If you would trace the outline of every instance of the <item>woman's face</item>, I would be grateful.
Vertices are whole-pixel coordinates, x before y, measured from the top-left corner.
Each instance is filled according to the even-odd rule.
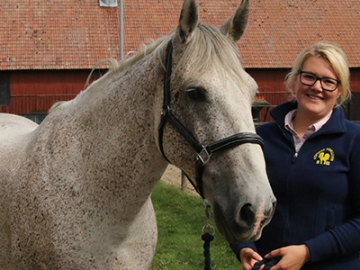
[[[308,86],[301,83],[299,74],[296,84],[295,82],[294,90],[295,90],[298,103],[297,115],[302,114],[312,120],[318,121],[327,116],[332,110],[335,104],[337,99],[341,94],[339,87],[334,91],[330,92],[322,89],[320,80],[316,81],[316,83],[312,86]],[[326,60],[320,57],[311,56],[304,62],[302,70],[304,72],[308,72],[313,74],[317,77],[321,78],[328,77],[326,78],[338,79],[330,63]]]

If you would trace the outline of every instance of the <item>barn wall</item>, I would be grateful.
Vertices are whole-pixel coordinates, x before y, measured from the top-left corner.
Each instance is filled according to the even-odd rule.
[[[10,106],[0,106],[0,112],[12,113],[21,115],[28,114],[46,114],[49,109],[55,102],[71,100],[84,88],[86,80],[91,70],[53,70],[33,71],[23,70],[21,71],[14,71],[0,72],[9,77],[11,93],[11,102]],[[259,87],[259,91],[256,97],[258,99],[264,99],[270,104],[260,111],[260,122],[266,122],[271,121],[269,111],[274,107],[291,99],[291,97],[285,87],[284,82],[284,78],[291,69],[247,69],[246,71],[255,79]],[[360,92],[360,68],[351,68],[351,88],[353,92]],[[353,100],[354,104],[350,104],[352,115],[360,115],[357,111],[360,111],[359,100],[357,95]],[[94,80],[106,72],[103,70],[97,70],[93,77]]]
[[[351,90],[354,92],[360,92],[360,68],[352,68],[351,70],[350,68],[351,74],[350,80],[351,82]]]
[[[272,120],[269,114],[270,110],[276,106],[285,102],[291,99],[291,95],[289,93],[286,89],[284,83],[284,79],[286,75],[291,69],[246,69],[247,72],[254,78],[258,85],[258,92],[255,98],[267,101],[269,105],[262,108],[260,112],[259,119],[260,122],[268,122]]]
[[[25,114],[46,113],[55,102],[62,101],[72,100],[80,91],[84,89],[85,83],[91,70],[49,70],[47,71],[9,71],[11,103],[10,106],[4,106],[0,107],[0,112],[12,113],[21,115]],[[101,71],[97,71],[95,77],[98,77]]]

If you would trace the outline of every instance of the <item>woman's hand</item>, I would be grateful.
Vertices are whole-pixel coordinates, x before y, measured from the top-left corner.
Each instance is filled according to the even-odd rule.
[[[273,270],[299,270],[306,262],[310,260],[310,255],[307,246],[303,244],[304,245],[297,245],[289,246],[274,250],[264,256],[268,259],[280,256],[282,257],[280,261],[274,266],[270,269]]]
[[[256,252],[252,249],[250,248],[242,248],[239,255],[242,263],[242,266],[243,270],[251,270],[256,262],[262,260],[262,257]]]

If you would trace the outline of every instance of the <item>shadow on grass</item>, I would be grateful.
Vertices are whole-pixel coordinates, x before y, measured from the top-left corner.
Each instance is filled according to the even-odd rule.
[[[205,210],[202,199],[198,196],[190,195],[181,192],[180,188],[165,183],[160,181],[153,191],[152,200],[155,209],[157,220],[159,234],[157,247],[151,270],[159,269],[190,270],[195,270],[204,269],[203,242],[201,239],[202,229],[206,222]],[[211,243],[211,251],[212,269],[241,269],[240,265],[224,237],[216,230],[215,235],[215,239]],[[210,223],[215,226],[214,220]]]

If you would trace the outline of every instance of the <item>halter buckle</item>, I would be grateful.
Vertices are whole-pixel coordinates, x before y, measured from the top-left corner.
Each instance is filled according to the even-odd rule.
[[[200,160],[201,161],[203,166],[207,164],[210,160],[211,154],[209,154],[208,149],[207,151],[206,146],[202,145],[202,150],[198,153],[197,160]]]
[[[165,106],[167,107],[163,107],[161,112],[161,116],[165,116],[167,113],[171,111],[170,106],[168,105]]]

